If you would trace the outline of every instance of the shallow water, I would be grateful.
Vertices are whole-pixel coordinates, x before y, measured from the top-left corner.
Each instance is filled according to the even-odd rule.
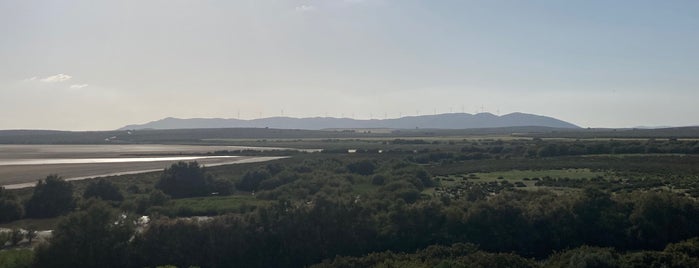
[[[223,159],[236,158],[240,156],[179,156],[175,157],[134,157],[112,158],[54,158],[48,159],[44,158],[30,159],[0,159],[0,166],[15,165],[40,165],[63,164],[81,164],[104,163],[126,163],[147,162],[170,161],[189,161],[207,159]]]
[[[276,150],[285,150],[286,148],[224,146],[186,145],[133,144],[131,145],[0,145],[0,185],[9,188],[31,187],[39,180],[51,174],[56,174],[68,180],[74,180],[97,177],[160,171],[174,163],[181,161],[196,161],[205,166],[211,166],[274,160],[280,157],[214,156],[207,153],[218,151],[255,150],[259,151]],[[290,150],[313,151],[302,149],[292,149]]]

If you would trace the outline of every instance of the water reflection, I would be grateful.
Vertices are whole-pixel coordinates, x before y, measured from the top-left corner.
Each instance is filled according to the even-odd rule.
[[[228,159],[237,158],[241,156],[178,156],[174,157],[138,157],[116,158],[65,158],[55,159],[57,158],[49,159],[0,159],[0,166],[17,165],[40,165],[63,164],[83,164],[106,163],[128,163],[147,162],[170,161],[191,161],[207,159]]]

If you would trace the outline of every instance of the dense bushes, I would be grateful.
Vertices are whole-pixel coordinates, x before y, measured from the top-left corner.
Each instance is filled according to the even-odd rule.
[[[664,241],[675,242],[699,235],[691,226],[699,224],[693,217],[698,213],[695,201],[681,198],[674,201],[671,194],[653,193],[626,196],[618,201],[606,194],[591,190],[578,196],[559,199],[555,194],[542,192],[518,192],[504,193],[492,199],[473,202],[456,202],[450,205],[434,201],[409,204],[375,199],[363,202],[317,198],[309,202],[284,201],[242,215],[221,217],[210,220],[155,220],[131,242],[125,242],[133,231],[104,205],[90,207],[86,211],[73,214],[62,222],[50,247],[39,250],[37,260],[48,267],[61,264],[88,265],[90,259],[105,258],[112,263],[139,267],[172,264],[182,267],[197,265],[205,267],[301,267],[326,260],[320,267],[331,265],[338,267],[381,267],[393,265],[404,267],[433,267],[439,265],[452,265],[468,267],[539,267],[537,263],[525,258],[550,258],[545,267],[629,267],[642,262],[673,264],[677,267],[693,267],[699,247],[698,239],[667,245],[664,251],[644,251],[655,245],[647,243],[669,236],[660,232],[632,240],[634,231],[642,226],[651,230],[670,230],[661,223],[677,217],[687,219],[687,225],[677,225],[677,235]],[[659,203],[658,207],[673,214],[645,214],[648,202]],[[612,242],[615,248],[579,247],[585,244],[598,246]],[[82,260],[63,260],[54,256],[77,256],[81,254]],[[90,249],[82,248],[80,241],[96,241]],[[608,216],[619,213],[619,223],[609,223]],[[611,232],[612,236],[598,234],[588,237],[595,232]],[[516,254],[495,254],[487,252],[512,252]],[[113,252],[112,256],[100,257],[108,251]],[[474,246],[459,243],[479,244],[481,251]],[[341,257],[330,260],[336,256],[360,256],[364,257]],[[651,222],[641,224],[640,219]]]
[[[369,160],[363,160],[361,161],[352,163],[347,165],[347,168],[350,172],[355,173],[361,175],[371,175],[373,174],[376,167],[375,163]]]
[[[514,254],[499,253],[490,253],[478,250],[478,246],[471,244],[465,244],[457,243],[450,247],[434,245],[411,254],[401,253],[395,253],[390,251],[377,253],[371,253],[365,256],[359,257],[337,257],[312,266],[314,268],[327,268],[380,267],[477,267],[481,268],[492,267],[514,268],[539,267],[533,260],[523,258]]]
[[[212,193],[216,193],[222,195],[226,195],[232,193],[232,185],[226,181],[216,180],[211,176],[206,174],[203,168],[196,162],[184,163],[186,162],[179,162],[165,169],[160,179],[154,187],[161,190],[165,193],[175,198],[202,196],[208,195]]]
[[[243,191],[253,191],[257,190],[261,182],[271,177],[271,174],[266,170],[256,170],[254,171],[250,171],[245,174],[239,182],[235,184],[236,188]]]
[[[71,214],[61,221],[53,233],[50,244],[37,248],[35,267],[129,267],[128,253],[129,241],[133,233],[133,219],[120,214],[104,203],[97,202],[89,204],[87,209]]]
[[[73,189],[72,185],[56,175],[50,175],[44,180],[39,181],[34,188],[33,194],[26,204],[26,213],[28,217],[37,218],[47,218],[59,216],[72,210],[75,206],[75,201],[73,195]]]
[[[104,179],[100,179],[95,182],[95,181],[89,183],[83,194],[83,198],[87,199],[92,198],[98,198],[103,200],[114,201],[122,201],[124,198],[120,191],[118,187],[111,182]]]
[[[24,216],[24,208],[19,200],[16,195],[12,193],[7,191],[2,187],[0,187],[0,223],[8,222],[20,219]]]

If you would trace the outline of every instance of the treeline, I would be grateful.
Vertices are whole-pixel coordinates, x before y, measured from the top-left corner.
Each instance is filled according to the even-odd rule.
[[[90,206],[68,216],[55,231],[50,245],[37,251],[37,267],[91,267],[95,263],[108,263],[116,267],[140,267],[172,264],[182,267],[197,265],[204,267],[303,267],[337,256],[361,256],[375,252],[412,252],[434,245],[451,245],[457,243],[473,243],[486,252],[512,252],[524,258],[546,259],[555,252],[583,246],[608,247],[624,252],[663,250],[668,244],[699,236],[699,206],[695,200],[668,192],[635,193],[621,196],[612,196],[604,191],[589,189],[579,194],[559,195],[549,192],[512,191],[476,201],[424,200],[409,204],[400,199],[373,197],[364,199],[336,199],[320,194],[309,202],[285,201],[244,214],[223,216],[209,220],[181,219],[156,219],[141,232],[134,232],[133,220],[102,205]],[[518,257],[502,255],[517,262],[530,263]],[[499,255],[482,257],[498,259]]]
[[[324,268],[328,267],[341,268],[366,267],[411,267],[415,268],[440,267],[463,267],[476,268],[505,267],[510,268],[547,267],[615,267],[624,268],[647,267],[699,267],[699,239],[694,239],[668,245],[663,251],[645,251],[621,253],[611,248],[590,247],[585,246],[556,253],[543,262],[527,259],[512,253],[492,253],[480,250],[476,245],[458,243],[451,246],[431,246],[413,253],[395,253],[390,251],[370,254],[360,257],[337,257],[312,266],[312,268]]]
[[[414,140],[395,139],[389,142],[384,142],[383,146],[375,145],[352,149],[359,154],[377,154],[400,155],[407,154],[406,159],[419,164],[452,162],[470,160],[520,158],[543,158],[563,156],[598,155],[641,154],[699,154],[699,141],[693,140],[689,141],[679,140],[660,140],[650,139],[645,141],[633,140],[578,140],[574,141],[560,140],[544,140],[536,138],[530,140],[512,140],[508,141],[487,139],[471,141],[467,140],[461,141],[428,141],[420,139]],[[326,153],[347,153],[348,148],[336,148],[323,151]]]

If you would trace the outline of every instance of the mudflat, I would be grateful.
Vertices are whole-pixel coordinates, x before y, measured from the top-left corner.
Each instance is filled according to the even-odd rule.
[[[205,156],[201,156],[204,153],[225,150],[239,150],[243,149],[262,150],[277,150],[282,148],[223,146],[156,145],[0,145],[0,185],[9,188],[17,188],[30,187],[37,181],[44,178],[50,174],[56,174],[70,180],[83,179],[92,177],[158,171],[178,161],[196,161],[207,166],[274,160],[280,157]]]

